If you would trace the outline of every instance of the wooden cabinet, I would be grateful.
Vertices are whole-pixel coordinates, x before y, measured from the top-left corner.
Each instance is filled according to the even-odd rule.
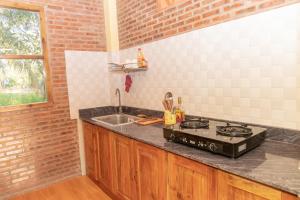
[[[159,149],[139,142],[134,142],[134,165],[136,173],[135,178],[136,176],[137,196],[137,200],[161,200],[166,199],[167,172],[167,153]]]
[[[300,200],[300,198],[298,198],[295,196],[290,194],[284,193],[282,195],[282,200]]]
[[[220,171],[218,171],[218,176],[217,180],[218,184],[218,200],[296,200],[296,197],[282,192],[278,190],[272,188],[252,181],[233,175]]]
[[[167,198],[169,200],[215,200],[216,198],[215,175],[215,170],[205,165],[186,159],[182,157],[171,154],[168,154],[168,175]]]
[[[134,171],[133,150],[133,141],[125,137],[116,135],[117,134],[112,134],[112,143],[111,147],[112,155],[113,179],[113,192],[121,199],[128,200],[135,199],[135,175]]]
[[[87,123],[83,123],[87,175],[93,180],[114,199],[131,200],[300,200],[294,196],[264,185],[221,171],[200,163],[172,154],[160,149],[130,139],[94,125]]]
[[[97,141],[97,127],[94,126],[88,123],[83,123],[84,135],[85,158],[86,166],[86,175],[95,181],[99,180],[98,179],[98,164],[97,160],[98,160]]]
[[[92,125],[88,123],[83,123],[84,133],[84,138],[86,169],[87,176],[88,176],[96,182],[100,182],[108,188],[112,188],[112,178],[111,163],[110,140],[110,132],[105,129]]]
[[[110,136],[110,132],[107,130],[101,127],[97,128],[97,133],[98,137],[97,140],[98,144],[97,142],[98,166],[98,174],[97,172],[98,177],[98,181],[100,182],[108,188],[110,189],[112,186],[112,177],[113,179],[111,167],[112,169],[111,161],[112,155],[111,157],[110,143],[111,145]]]

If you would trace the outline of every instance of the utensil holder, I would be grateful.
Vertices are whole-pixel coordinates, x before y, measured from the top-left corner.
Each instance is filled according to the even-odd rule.
[[[165,125],[172,125],[176,124],[176,114],[175,114],[171,112],[166,110],[164,113],[164,121]]]

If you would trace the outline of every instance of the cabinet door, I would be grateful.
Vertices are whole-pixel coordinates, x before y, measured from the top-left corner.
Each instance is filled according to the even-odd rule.
[[[112,136],[112,148],[111,148],[113,155],[113,159],[112,163],[114,176],[113,181],[113,190],[116,196],[117,196],[121,199],[130,200],[135,198],[135,187],[134,178],[133,145],[133,141],[127,138],[122,136],[118,136],[117,134],[111,134]]]
[[[167,154],[162,150],[152,147],[148,145],[137,142],[134,142],[134,149],[135,163],[137,190],[137,200],[161,200],[166,199],[166,182],[167,176]]]
[[[248,180],[220,171],[218,173],[218,200],[282,200],[282,192],[274,189],[252,181]]]
[[[190,160],[172,154],[168,154],[168,179],[167,196],[168,200],[215,200],[216,198],[215,171],[213,168],[206,166]]]
[[[300,198],[298,198],[294,195],[289,194],[285,193],[283,193],[282,196],[282,200],[300,200]]]
[[[98,160],[97,145],[97,131],[96,127],[88,123],[83,123],[84,137],[85,154],[86,172],[87,176],[96,181],[98,180],[98,165],[97,158]]]
[[[103,128],[98,127],[97,129],[98,137],[98,148],[97,146],[98,154],[98,176],[99,182],[100,182],[105,185],[108,189],[111,189],[112,187],[112,179],[111,160],[111,156],[110,143],[111,145],[110,138],[110,132],[107,130]]]

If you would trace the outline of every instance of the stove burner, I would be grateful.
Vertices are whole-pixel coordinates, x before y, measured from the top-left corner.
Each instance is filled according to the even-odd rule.
[[[181,122],[180,126],[181,128],[190,129],[194,129],[209,128],[209,120],[200,118],[200,119],[189,120]]]
[[[253,134],[252,129],[248,128],[247,129],[247,125],[243,125],[239,126],[239,125],[234,126],[227,123],[227,126],[217,126],[217,133],[224,136],[235,137],[247,137],[252,135]]]

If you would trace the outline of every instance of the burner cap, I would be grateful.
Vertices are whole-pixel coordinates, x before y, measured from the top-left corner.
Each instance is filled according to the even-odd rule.
[[[201,119],[188,120],[181,122],[180,126],[181,128],[192,129],[208,128],[209,128],[209,120],[203,119],[199,118]]]
[[[247,137],[252,135],[253,134],[252,129],[248,128],[247,129],[247,125],[243,125],[239,126],[240,125],[234,126],[227,124],[227,126],[217,126],[217,133],[224,136],[235,137]]]

